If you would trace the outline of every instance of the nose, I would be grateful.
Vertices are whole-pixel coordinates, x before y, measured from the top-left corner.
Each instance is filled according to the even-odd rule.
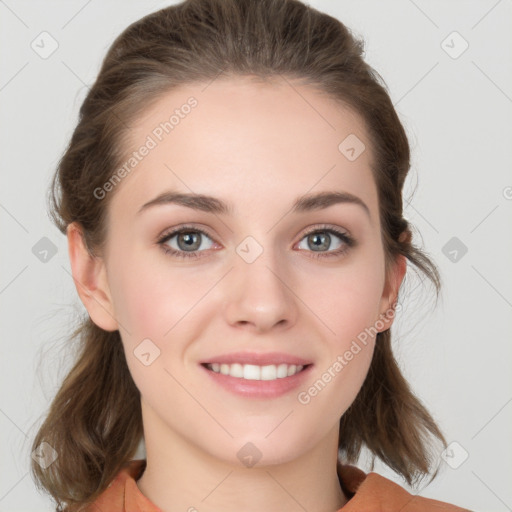
[[[298,314],[298,299],[293,290],[293,279],[289,272],[285,272],[283,260],[278,261],[275,256],[270,255],[270,251],[266,251],[255,261],[250,264],[237,256],[235,268],[231,271],[225,284],[226,304],[224,312],[227,322],[233,326],[246,329],[256,333],[262,333],[275,329],[287,329],[296,323]]]

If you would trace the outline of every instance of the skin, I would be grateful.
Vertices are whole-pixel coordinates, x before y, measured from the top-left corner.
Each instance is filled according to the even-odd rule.
[[[205,89],[205,84],[190,84],[165,94],[132,127],[127,153],[137,149],[168,114],[194,96],[199,104],[137,166],[110,194],[107,240],[100,256],[92,258],[83,246],[78,224],[68,227],[69,254],[77,290],[94,323],[106,330],[120,330],[130,372],[140,392],[148,467],[137,483],[142,493],[163,510],[237,511],[286,510],[337,511],[347,500],[338,483],[336,468],[339,419],[355,398],[367,374],[374,346],[374,338],[305,406],[296,397],[319,379],[365,328],[372,326],[392,307],[405,272],[405,259],[397,258],[386,275],[376,186],[371,169],[371,148],[362,118],[313,88],[280,80],[264,83],[247,78],[217,79]],[[198,365],[210,357],[236,351],[283,352],[303,357],[314,364],[305,384],[281,397],[269,399],[241,398],[216,385]],[[157,205],[137,214],[142,205],[170,189],[211,195],[232,204],[232,214],[210,214],[175,204]],[[186,223],[208,231],[196,258],[182,259],[166,254],[156,241],[163,232]],[[345,191],[363,200],[369,211],[354,203],[341,203],[306,213],[289,212],[296,197],[320,191]],[[357,240],[351,248],[333,234],[324,255],[346,245],[343,255],[315,258],[318,252],[308,241],[307,230],[325,232],[324,224],[341,230]],[[367,148],[355,161],[349,161],[337,147],[350,134],[356,134]],[[235,250],[247,236],[252,236],[264,251],[253,263],[247,263]],[[133,353],[137,346],[148,337],[160,350],[160,356],[146,367]],[[251,468],[243,466],[236,454],[249,441],[261,452],[261,460]],[[392,318],[380,323],[381,331],[390,327]],[[176,236],[166,244],[178,248]]]

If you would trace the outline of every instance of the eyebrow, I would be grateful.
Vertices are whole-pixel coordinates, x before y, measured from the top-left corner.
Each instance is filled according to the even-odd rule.
[[[173,191],[166,191],[143,205],[139,210],[138,214],[152,207],[160,205],[174,204],[209,213],[230,215],[234,212],[232,204],[208,195],[191,193],[184,193]],[[304,213],[324,209],[336,204],[345,203],[358,205],[370,216],[370,211],[367,205],[358,197],[347,192],[321,192],[313,194],[308,194],[298,197],[294,202],[291,211],[293,213]]]

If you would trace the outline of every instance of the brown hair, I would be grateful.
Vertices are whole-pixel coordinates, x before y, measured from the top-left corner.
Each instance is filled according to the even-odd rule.
[[[68,146],[60,162],[50,190],[51,215],[63,234],[70,223],[77,222],[91,255],[100,252],[105,238],[106,213],[112,193],[100,201],[93,191],[103,185],[122,162],[130,123],[164,93],[180,85],[200,81],[211,81],[221,73],[231,76],[253,75],[265,79],[281,75],[312,86],[350,107],[362,117],[366,125],[374,162],[374,174],[378,190],[383,242],[387,265],[401,254],[430,279],[439,291],[439,276],[433,262],[412,244],[410,228],[402,213],[402,188],[411,163],[407,137],[380,76],[363,59],[363,42],[355,38],[341,22],[296,0],[188,0],[149,15],[132,24],[114,41],[104,60],[98,77],[81,106],[79,120]],[[63,382],[33,443],[34,449],[44,440],[58,452],[58,459],[45,470],[33,461],[32,467],[37,483],[48,491],[56,501],[58,510],[74,511],[97,497],[113,479],[123,464],[132,458],[143,435],[139,393],[128,370],[119,332],[106,332],[86,318],[74,333],[81,345],[76,363]],[[391,336],[388,330],[379,334],[368,375],[358,395],[340,421],[339,457],[345,462],[355,462],[364,446],[411,483],[432,471],[433,460],[430,450],[435,440],[446,443],[434,420],[411,391],[396,362],[391,349]]]

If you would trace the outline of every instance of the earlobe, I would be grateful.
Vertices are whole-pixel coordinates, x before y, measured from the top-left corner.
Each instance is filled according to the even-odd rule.
[[[378,330],[381,332],[390,328],[393,322],[395,315],[395,308],[398,297],[399,290],[407,269],[407,259],[402,255],[398,255],[395,260],[390,270],[386,280],[386,285],[381,299],[380,324],[384,324],[383,328]]]
[[[68,249],[73,279],[80,298],[88,312],[91,319],[97,326],[107,331],[114,331],[118,329],[118,323],[114,317],[113,306],[107,281],[105,264],[102,258],[92,255],[87,248],[83,236],[81,227],[75,222],[69,225],[67,229]]]

